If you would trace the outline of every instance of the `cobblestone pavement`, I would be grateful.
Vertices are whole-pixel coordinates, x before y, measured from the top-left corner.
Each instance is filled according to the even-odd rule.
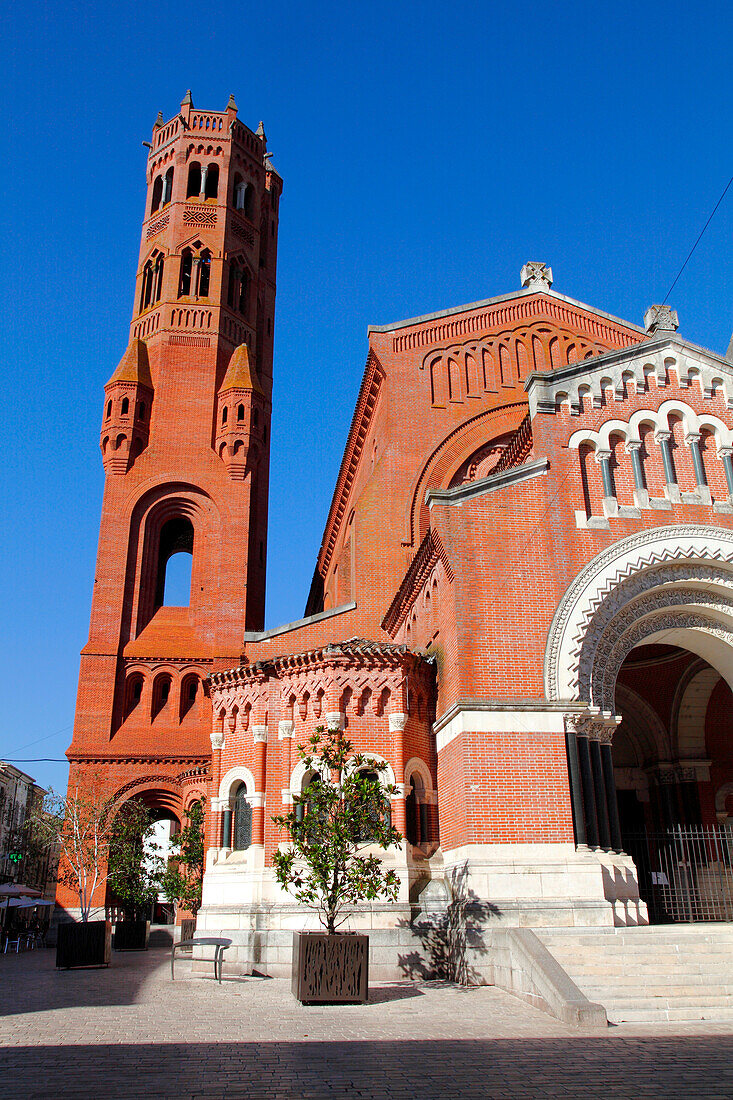
[[[286,981],[225,976],[221,987],[211,977],[194,975],[187,961],[176,962],[176,982],[171,984],[168,949],[155,947],[146,953],[114,954],[110,970],[56,971],[51,949],[0,957],[0,1097],[16,1100],[53,1097],[116,1098],[292,1098],[405,1098],[606,1097],[733,1098],[733,1024],[621,1026],[586,1034],[568,1028],[543,1013],[494,988],[460,989],[444,983],[400,983],[374,986],[368,1006],[304,1007],[293,999]]]

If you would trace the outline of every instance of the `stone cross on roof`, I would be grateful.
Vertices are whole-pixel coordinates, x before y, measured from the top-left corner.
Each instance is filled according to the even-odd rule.
[[[552,282],[552,269],[543,262],[532,261],[528,261],[521,269],[520,277],[523,288],[540,291],[550,289]]]

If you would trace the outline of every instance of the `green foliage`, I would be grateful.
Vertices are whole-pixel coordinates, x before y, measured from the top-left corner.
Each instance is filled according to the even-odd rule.
[[[353,747],[340,730],[327,730],[321,725],[309,740],[309,747],[298,746],[298,750],[305,767],[318,775],[300,796],[294,796],[293,811],[272,818],[279,829],[290,836],[291,846],[274,854],[275,875],[279,884],[290,891],[299,902],[315,909],[323,926],[332,934],[348,919],[348,908],[359,902],[384,898],[394,901],[398,897],[399,880],[394,870],[385,870],[379,856],[362,851],[366,845],[375,845],[384,850],[401,843],[403,837],[390,823],[390,797],[396,788],[380,783],[379,775],[386,770],[386,765],[364,754],[352,754]]]
[[[160,880],[162,889],[170,902],[177,902],[196,917],[201,906],[204,865],[204,837],[205,805],[203,800],[193,804],[185,814],[185,822],[179,834],[172,838],[172,856],[167,869]]]
[[[108,883],[125,908],[127,916],[133,919],[145,919],[152,905],[157,899],[164,868],[159,845],[151,840],[152,821],[150,813],[138,799],[131,799],[122,805],[114,818],[110,840],[108,862]]]

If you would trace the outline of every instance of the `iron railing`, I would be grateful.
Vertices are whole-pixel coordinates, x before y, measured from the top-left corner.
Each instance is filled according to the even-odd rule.
[[[641,897],[647,902],[650,920],[655,923],[714,921],[733,921],[733,830],[724,826],[678,826],[662,832],[629,833],[624,835],[624,848],[636,863]]]

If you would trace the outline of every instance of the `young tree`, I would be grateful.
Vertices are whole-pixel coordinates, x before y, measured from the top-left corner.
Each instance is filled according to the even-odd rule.
[[[185,813],[185,822],[179,834],[172,838],[172,853],[168,868],[161,878],[161,888],[170,902],[177,902],[196,917],[202,902],[202,886],[204,870],[204,840],[205,800],[194,802]]]
[[[401,843],[403,837],[391,824],[389,798],[396,788],[380,783],[379,775],[386,770],[386,765],[364,754],[352,754],[353,747],[341,731],[320,726],[309,740],[309,748],[297,747],[306,769],[315,771],[315,778],[301,795],[295,796],[292,812],[272,818],[280,831],[289,833],[291,846],[274,854],[275,878],[301,903],[315,909],[323,926],[331,935],[349,918],[348,908],[359,902],[383,897],[393,901],[398,897],[399,880],[395,870],[385,870],[379,856],[362,852],[366,843],[385,849]]]
[[[77,782],[70,785],[65,796],[50,790],[43,802],[31,815],[30,821],[41,843],[59,846],[60,860],[58,881],[78,895],[82,921],[88,922],[94,895],[107,881],[110,844],[113,838],[114,816],[113,807],[98,778],[91,777],[83,787]]]
[[[126,916],[135,919],[146,919],[152,905],[157,899],[162,875],[165,871],[163,860],[159,854],[160,846],[152,838],[153,822],[150,813],[138,799],[130,799],[121,806],[114,817],[108,855],[108,884],[124,906]]]

